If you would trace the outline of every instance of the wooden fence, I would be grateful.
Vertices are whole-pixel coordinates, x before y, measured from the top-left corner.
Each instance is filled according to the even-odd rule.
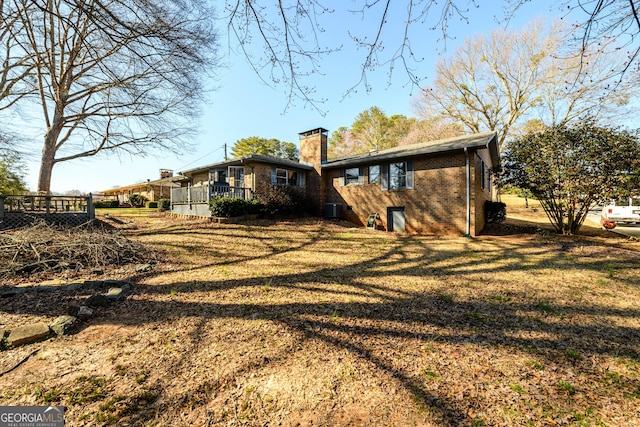
[[[39,220],[55,225],[63,225],[74,226],[83,224],[96,219],[91,195],[87,196],[62,196],[40,195],[0,195],[0,230],[10,229],[27,226]]]

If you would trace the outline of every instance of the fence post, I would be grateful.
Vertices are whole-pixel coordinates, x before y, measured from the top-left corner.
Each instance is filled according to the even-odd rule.
[[[95,209],[93,205],[92,194],[93,193],[89,193],[89,195],[86,201],[87,205],[87,210],[88,216],[90,221],[95,219]]]
[[[5,215],[4,208],[4,202],[5,198],[4,196],[0,196],[0,220],[4,219]]]
[[[49,196],[45,196],[45,211],[47,216],[50,215],[50,211],[51,197]]]

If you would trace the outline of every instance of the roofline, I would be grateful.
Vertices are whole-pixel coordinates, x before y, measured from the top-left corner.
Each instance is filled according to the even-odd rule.
[[[160,179],[151,181],[151,180],[123,186],[120,186],[100,191],[99,195],[105,193],[103,192],[108,192],[115,191],[144,186],[153,185],[157,186],[166,185],[170,185],[185,178],[185,177],[179,175]]]
[[[252,155],[244,157],[206,165],[199,167],[178,172],[182,175],[191,174],[201,171],[208,171],[215,168],[244,165],[249,163],[256,162],[278,165],[287,166],[307,170],[313,169],[313,167],[309,165],[292,160],[280,158],[272,156],[259,154],[252,154]]]
[[[449,138],[404,146],[391,148],[379,151],[372,151],[353,156],[347,158],[331,159],[321,165],[321,169],[330,169],[353,165],[353,166],[371,163],[381,161],[429,155],[439,155],[447,153],[460,152],[467,150],[488,149],[494,166],[499,166],[500,162],[497,144],[497,136],[496,132],[487,132]],[[467,139],[470,140],[468,144],[461,144],[458,146],[450,146],[458,140],[462,142]]]

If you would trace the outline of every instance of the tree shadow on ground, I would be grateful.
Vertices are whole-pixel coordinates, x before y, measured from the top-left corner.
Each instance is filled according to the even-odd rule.
[[[197,356],[209,329],[222,322],[237,322],[249,327],[255,322],[266,322],[281,333],[285,331],[295,337],[295,346],[243,359],[224,376],[195,385],[185,395],[173,398],[172,404],[188,407],[200,394],[204,400],[235,377],[295,357],[296,351],[310,341],[319,341],[327,347],[347,352],[398,384],[414,397],[416,405],[427,409],[441,425],[469,425],[473,420],[457,401],[430,391],[416,374],[396,359],[398,353],[387,350],[396,340],[420,347],[435,341],[446,344],[509,348],[512,352],[534,353],[537,357],[560,367],[574,367],[575,361],[562,356],[569,348],[588,361],[591,356],[620,355],[639,361],[640,331],[635,327],[618,324],[617,318],[640,319],[640,309],[634,306],[614,307],[578,298],[557,302],[534,286],[540,276],[551,270],[580,274],[611,274],[640,266],[639,258],[617,254],[607,257],[592,257],[580,251],[584,244],[539,239],[535,236],[516,243],[505,240],[456,240],[450,248],[447,241],[406,236],[400,237],[347,235],[341,238],[324,230],[311,233],[302,233],[281,246],[263,236],[259,254],[226,254],[218,249],[212,260],[184,269],[183,273],[196,274],[219,266],[237,266],[251,270],[253,261],[274,261],[274,270],[265,269],[258,274],[209,280],[193,279],[160,284],[138,284],[129,298],[90,323],[135,326],[173,322],[176,318],[191,320],[190,347],[171,369],[176,371],[189,364]],[[301,272],[289,272],[277,263],[290,256],[290,264],[295,266],[300,251],[322,251],[324,256],[336,257],[336,266],[301,265]],[[365,249],[361,259],[340,263],[338,258],[364,247],[376,247],[371,239],[385,240],[379,250]],[[166,271],[133,276],[135,282],[161,280]],[[621,286],[637,286],[637,276],[618,274],[617,281]],[[530,279],[533,288],[530,294],[525,287],[512,290],[511,283]],[[211,234],[218,237],[234,237],[235,230],[223,229]],[[483,280],[502,281],[488,291],[483,290]],[[239,227],[243,239],[259,231]],[[174,243],[173,249],[183,249],[193,243]],[[459,295],[457,291],[466,286],[473,291]],[[31,313],[41,313],[42,307],[32,306]],[[203,238],[203,232],[187,231]],[[558,277],[557,287],[565,286]]]

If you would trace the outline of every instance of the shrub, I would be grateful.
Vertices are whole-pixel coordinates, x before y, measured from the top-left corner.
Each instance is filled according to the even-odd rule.
[[[259,201],[255,200],[247,200],[239,198],[223,197],[216,197],[210,201],[210,211],[214,217],[233,217],[258,213],[260,209]]]
[[[156,201],[147,201],[145,204],[146,208],[157,208],[158,206],[158,202]]]
[[[300,215],[307,212],[309,204],[303,189],[294,186],[274,185],[265,183],[261,183],[256,189],[255,194],[255,198],[259,201],[262,206],[262,212],[268,215],[285,215],[296,214]]]
[[[487,222],[492,223],[496,223],[503,222],[506,217],[506,204],[502,202],[495,202],[487,200],[484,205],[485,213],[485,218]]]
[[[163,198],[158,200],[158,208],[162,210],[170,210],[171,208],[171,200],[169,199]]]
[[[119,206],[119,202],[116,200],[112,200],[110,201],[97,201],[93,202],[94,209],[95,208],[116,208]]]
[[[133,207],[140,207],[144,206],[145,202],[148,201],[146,197],[140,194],[133,194],[129,196],[129,201]]]

